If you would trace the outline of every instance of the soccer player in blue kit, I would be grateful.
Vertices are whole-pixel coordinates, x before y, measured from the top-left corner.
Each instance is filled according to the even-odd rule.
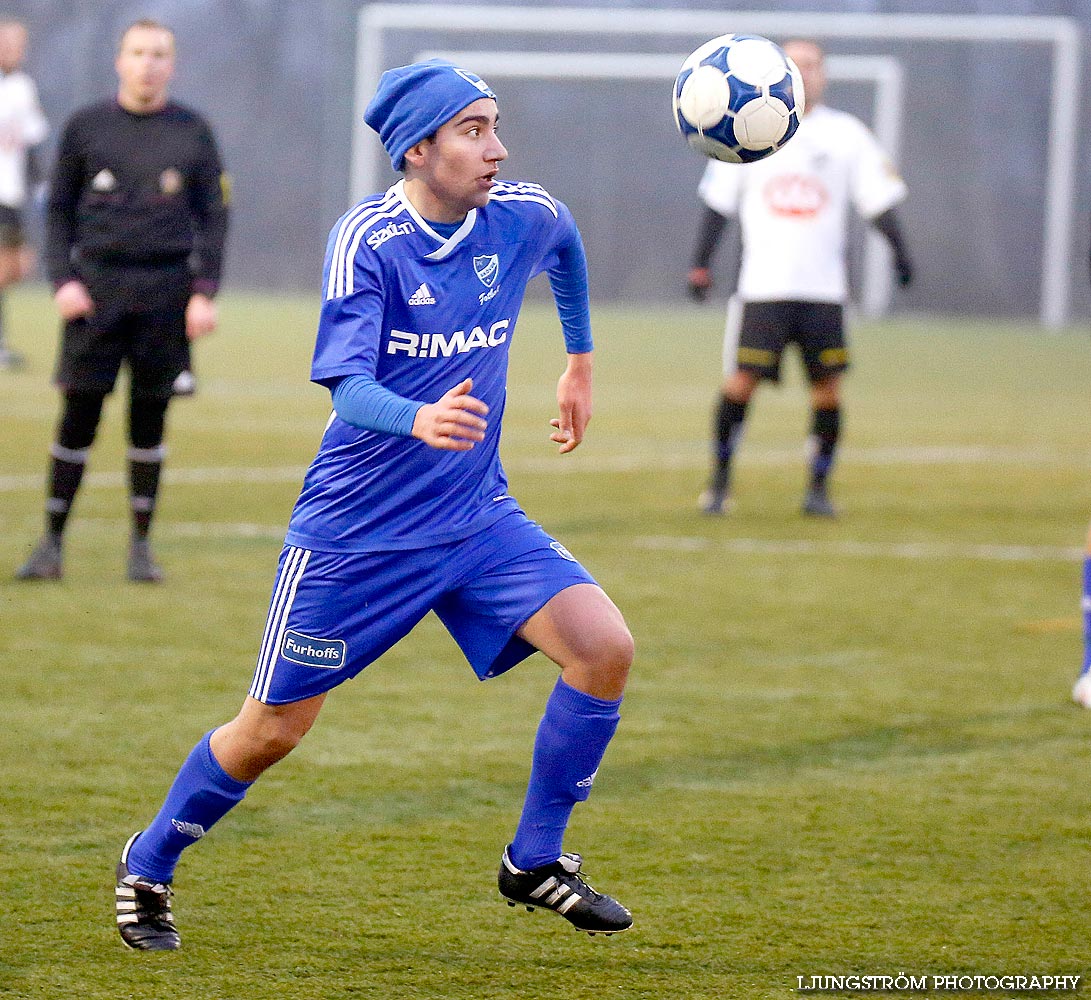
[[[610,935],[632,926],[630,911],[583,880],[580,855],[562,852],[562,838],[574,804],[586,798],[616,726],[634,645],[621,613],[583,567],[512,499],[498,453],[509,349],[526,285],[537,273],[548,272],[562,326],[568,361],[557,387],[559,410],[551,437],[563,454],[579,446],[591,415],[592,347],[584,250],[570,211],[538,185],[496,180],[507,151],[498,137],[496,96],[479,77],[442,60],[429,60],[385,72],[364,116],[405,178],[343,215],[330,234],[324,266],[324,296],[310,377],[331,390],[334,409],[290,520],[252,686],[237,717],[204,736],[182,765],[156,818],[126,843],[117,870],[116,907],[120,936],[133,949],[166,950],[181,946],[171,910],[171,883],[180,854],[241,800],[254,780],[293,749],[312,726],[329,691],[355,676],[435,610],[481,680],[497,676],[539,649],[561,669],[535,738],[528,790],[514,837],[501,856],[499,890],[509,903],[557,910],[579,930]]]

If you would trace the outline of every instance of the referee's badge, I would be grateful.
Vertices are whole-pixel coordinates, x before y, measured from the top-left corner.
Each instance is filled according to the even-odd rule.
[[[92,179],[90,186],[95,192],[108,192],[114,190],[117,186],[117,180],[111,171],[107,168],[103,168]]]
[[[480,281],[489,289],[493,286],[497,278],[499,270],[499,261],[498,254],[483,256],[474,256],[473,263],[475,272]]]
[[[172,168],[167,168],[160,174],[159,183],[161,193],[168,196],[177,194],[182,190],[183,182],[183,177],[179,170]]]

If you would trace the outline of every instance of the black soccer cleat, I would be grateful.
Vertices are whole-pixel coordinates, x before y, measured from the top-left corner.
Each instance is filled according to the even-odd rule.
[[[63,560],[60,536],[48,532],[39,541],[29,557],[14,573],[15,580],[26,581],[59,580],[63,574]]]
[[[175,926],[171,908],[172,886],[128,872],[127,859],[132,845],[139,835],[139,831],[129,839],[123,850],[118,864],[115,894],[116,919],[119,932],[125,945],[136,950],[178,950],[181,946],[180,934]]]
[[[158,583],[164,581],[164,572],[153,557],[147,537],[135,536],[131,539],[127,562],[127,575],[129,580],[135,582]]]
[[[499,891],[511,907],[522,903],[530,913],[537,907],[554,910],[566,918],[575,928],[592,936],[598,934],[609,935],[627,930],[633,923],[631,912],[612,898],[594,890],[580,874],[582,859],[578,854],[564,853],[555,862],[527,871],[515,868],[505,848],[498,876]]]

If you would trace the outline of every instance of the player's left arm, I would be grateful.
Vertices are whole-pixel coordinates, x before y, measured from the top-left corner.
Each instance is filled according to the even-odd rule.
[[[894,265],[900,284],[906,288],[912,283],[914,272],[912,261],[896,209],[892,207],[881,213],[870,220],[871,225],[887,239],[893,252]]]
[[[186,333],[191,340],[211,333],[216,328],[218,316],[214,297],[218,290],[221,278],[230,204],[230,180],[224,169],[211,129],[204,125],[199,134],[200,156],[190,194],[190,205],[195,224],[195,248],[196,270],[186,311]]]
[[[592,379],[593,341],[591,332],[587,261],[581,237],[569,210],[558,201],[557,240],[553,248],[547,272],[563,331],[568,360],[557,386],[558,417],[549,421],[554,430],[549,439],[559,445],[559,453],[565,454],[575,449],[582,441],[592,414]]]
[[[908,188],[892,161],[875,136],[864,124],[857,121],[855,131],[856,154],[851,182],[851,196],[858,211],[874,228],[884,236],[892,248],[896,273],[902,286],[910,286],[914,275],[914,269],[896,207],[904,201],[908,194]]]

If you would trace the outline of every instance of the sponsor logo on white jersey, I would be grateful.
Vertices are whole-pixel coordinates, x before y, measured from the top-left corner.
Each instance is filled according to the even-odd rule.
[[[376,250],[390,239],[415,232],[415,227],[411,222],[397,223],[391,221],[384,227],[373,230],[366,236],[366,242],[371,248]]]
[[[411,295],[407,301],[409,306],[431,305],[436,303],[436,300],[428,286],[427,283],[422,283],[416,291]]]
[[[460,330],[448,335],[433,333],[420,334],[391,329],[387,349],[387,354],[403,353],[412,358],[429,358],[448,357],[478,349],[499,347],[507,340],[510,320],[505,319],[492,323],[487,332],[481,327],[475,327],[469,332]]]
[[[174,828],[184,835],[196,840],[202,838],[205,834],[205,829],[199,824],[180,820],[172,818],[171,823]]]
[[[115,177],[109,169],[103,168],[93,178],[90,185],[92,189],[97,192],[106,192],[114,190],[117,186],[117,181]]]
[[[789,175],[772,177],[763,188],[764,199],[770,211],[775,215],[800,218],[812,218],[818,215],[829,201],[829,193],[819,179],[803,175]]]

